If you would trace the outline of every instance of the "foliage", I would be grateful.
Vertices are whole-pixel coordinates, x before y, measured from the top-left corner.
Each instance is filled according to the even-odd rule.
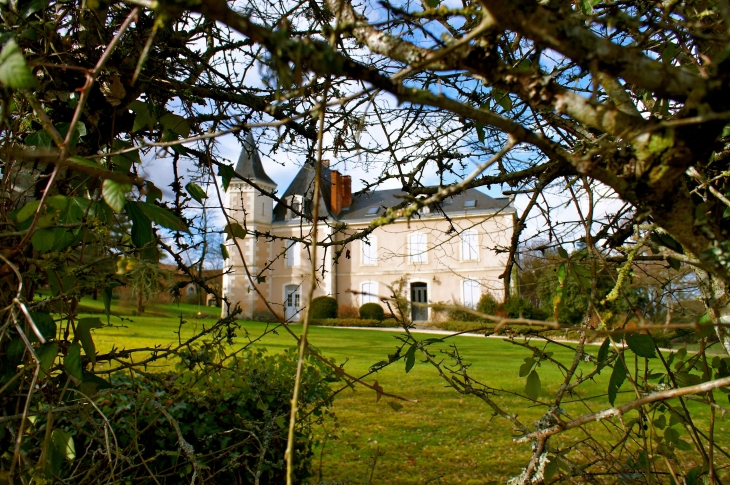
[[[490,292],[487,292],[482,294],[477,304],[476,309],[478,312],[483,313],[489,315],[495,315],[499,307],[499,303]]]
[[[213,480],[234,483],[280,483],[284,474],[283,456],[286,445],[289,404],[297,360],[294,353],[267,354],[264,349],[250,350],[222,359],[215,358],[216,348],[202,346],[182,354],[173,373],[134,375],[116,373],[111,376],[109,388],[98,401],[98,411],[58,419],[54,425],[71,440],[76,455],[67,462],[63,458],[53,474],[64,477],[114,473],[122,480],[151,482],[152,476],[160,483],[189,482],[195,475],[207,482]],[[298,422],[296,479],[302,480],[312,473],[312,431],[314,426],[328,415],[327,408],[331,404],[328,380],[334,379],[318,360],[306,363],[302,380],[303,392],[300,399],[301,413],[309,417]],[[28,432],[28,454],[36,458],[44,436],[45,416],[41,415]],[[113,471],[114,463],[95,452],[110,447],[116,453],[129,457]],[[105,435],[111,428],[114,438],[112,442],[105,441]]]
[[[253,313],[252,318],[255,321],[271,323],[278,322],[279,318],[275,314],[269,310],[259,310]]]
[[[370,303],[366,303],[360,306],[359,310],[359,314],[360,318],[364,319],[368,319],[382,321],[385,313],[381,305],[377,303],[372,302]]]
[[[312,320],[310,323],[317,326],[348,327],[372,327],[393,328],[401,326],[395,319],[385,319],[381,320],[375,319],[349,318],[337,318],[335,319],[326,319]]]
[[[360,314],[358,308],[352,305],[342,304],[344,305],[339,305],[338,310],[338,318],[343,319],[355,319],[360,318]]]
[[[510,318],[522,318],[540,320],[544,320],[548,318],[547,312],[542,311],[538,308],[535,308],[529,300],[518,297],[512,297],[500,305],[500,310],[504,312]]]
[[[332,319],[337,318],[338,304],[335,298],[327,296],[322,296],[313,299],[310,305],[309,313],[310,319]]]

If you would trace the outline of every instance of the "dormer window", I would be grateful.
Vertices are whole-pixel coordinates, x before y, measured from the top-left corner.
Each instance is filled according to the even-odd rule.
[[[372,207],[368,209],[367,214],[370,215],[374,215],[378,213],[379,209],[379,207]]]
[[[303,197],[300,195],[294,195],[287,198],[286,202],[289,207],[287,210],[286,220],[293,220],[300,219],[303,208]]]
[[[466,200],[464,203],[464,208],[475,208],[476,206],[476,200],[472,200]]]

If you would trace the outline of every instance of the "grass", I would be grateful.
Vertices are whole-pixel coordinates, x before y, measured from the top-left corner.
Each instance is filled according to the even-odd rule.
[[[407,375],[402,360],[366,379],[372,383],[376,378],[386,391],[416,399],[418,403],[403,403],[399,411],[392,410],[386,397],[377,402],[375,393],[365,388],[347,389],[337,396],[334,408],[337,418],[336,439],[327,438],[318,451],[321,455],[321,479],[356,484],[367,483],[372,474],[372,484],[483,483],[493,480],[500,482],[518,474],[531,454],[531,444],[512,445],[513,428],[503,419],[494,416],[484,403],[471,396],[461,396],[445,385],[433,367],[418,360],[415,366]],[[197,319],[198,306],[147,305],[157,316],[112,318],[112,323],[123,325],[96,330],[94,338],[99,351],[104,352],[112,348],[135,348],[174,343],[178,338],[178,329],[183,338],[216,321],[214,317]],[[324,354],[340,363],[352,374],[363,375],[373,363],[383,360],[396,349],[397,341],[393,332],[339,328],[311,327],[309,341]],[[523,392],[525,379],[518,377],[519,368],[531,352],[502,339],[471,337],[461,337],[448,341],[456,345],[466,361],[473,363],[469,374],[493,387],[510,392]],[[494,400],[507,411],[519,413],[519,419],[530,427],[541,417],[545,408],[527,406],[525,401],[507,393],[500,393]],[[587,382],[580,392],[584,396],[599,396],[590,404],[593,411],[608,407],[606,392],[609,371],[605,371],[593,382]],[[548,402],[562,381],[560,372],[555,366],[545,364],[538,369],[542,383],[541,398]],[[295,341],[281,330],[265,336],[258,344],[273,352],[292,347]],[[551,344],[546,350],[554,352],[554,358],[564,363],[572,362],[573,352]],[[729,439],[727,419],[718,417],[717,435],[726,447]],[[243,328],[252,335],[259,335],[267,328],[265,323],[242,322]],[[709,414],[707,407],[691,403],[692,410],[699,422],[708,422]],[[589,411],[579,403],[563,405],[572,417]],[[555,439],[552,443],[581,440],[580,431],[573,431]],[[100,311],[98,302],[85,302],[87,310]],[[438,344],[437,351],[449,351],[449,344]],[[618,400],[631,400],[632,393],[626,391]],[[601,425],[592,425],[598,434],[607,433]],[[580,364],[586,372],[593,368],[592,364]],[[587,350],[595,356],[598,347],[592,346]],[[420,338],[434,337],[427,334],[415,334]],[[180,325],[180,314],[187,323]],[[291,327],[298,333],[301,327]],[[628,414],[624,420],[636,417]]]

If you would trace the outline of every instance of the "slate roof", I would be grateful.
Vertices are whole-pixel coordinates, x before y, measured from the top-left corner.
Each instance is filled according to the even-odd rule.
[[[262,182],[276,186],[276,183],[266,174],[257,149],[252,133],[249,131],[244,140],[244,145],[235,168],[236,172],[243,177],[249,179]]]
[[[385,209],[393,207],[403,202],[403,197],[397,197],[405,194],[401,189],[392,189],[390,190],[380,190],[353,196],[353,202],[349,209],[341,212],[338,219],[343,221],[365,219],[373,219],[385,213]],[[491,212],[505,209],[514,210],[509,198],[505,197],[499,198],[493,198],[475,189],[469,189],[464,192],[447,198],[440,204],[442,210],[447,214],[461,214]],[[465,202],[469,200],[474,201],[474,207],[465,207]],[[379,210],[375,213],[369,212],[371,208]],[[434,211],[433,215],[440,214],[440,211]]]
[[[303,200],[312,200],[312,196],[314,189],[315,167],[308,163],[302,167],[280,199],[285,200],[288,196],[297,195],[303,196]],[[331,191],[331,170],[327,167],[323,165],[321,170],[322,180],[320,186],[320,190],[326,206],[326,212],[322,211],[322,215],[330,213]],[[273,213],[273,222],[285,222],[285,218],[287,209],[283,204],[279,203],[275,207]]]

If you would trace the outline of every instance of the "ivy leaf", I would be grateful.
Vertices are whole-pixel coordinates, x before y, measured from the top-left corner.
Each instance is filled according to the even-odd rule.
[[[603,365],[607,360],[610,347],[610,339],[607,337],[602,344],[599,349],[597,358],[599,365]]]
[[[154,233],[153,233],[151,221],[139,207],[135,201],[125,203],[125,212],[131,221],[132,225],[131,236],[133,245],[137,248],[143,248],[154,240]]]
[[[167,129],[179,135],[184,138],[190,137],[189,136],[191,128],[187,120],[181,116],[172,113],[168,113],[163,116],[160,119],[161,124]]]
[[[124,208],[126,201],[126,194],[132,190],[131,184],[124,183],[120,183],[110,179],[106,179],[103,183],[102,190],[102,194],[107,204],[116,212],[121,213]]]
[[[625,380],[627,372],[623,359],[623,350],[619,355],[615,362],[613,371],[609,380],[608,393],[609,402],[613,407],[617,396],[618,391]]]
[[[126,152],[112,156],[111,160],[112,164],[112,169],[115,171],[127,174],[134,163],[140,164],[141,162],[138,150],[133,151]],[[112,151],[116,152],[133,147],[132,143],[122,140],[116,139],[113,142]]]
[[[638,356],[648,358],[656,358],[654,341],[653,341],[652,337],[646,334],[642,334],[630,333],[625,336],[625,338],[629,348]]]
[[[57,325],[50,314],[41,312],[32,312],[30,315],[37,328],[46,341],[54,339],[56,335]],[[37,342],[38,340],[34,332],[31,332],[28,337],[31,342]]]
[[[51,434],[51,442],[49,448],[48,459],[51,470],[56,475],[58,475],[64,461],[73,461],[76,456],[73,438],[66,432],[59,428],[55,428]]]
[[[54,143],[52,137],[44,130],[39,130],[27,136],[25,140],[25,144],[39,149],[50,149]]]
[[[28,203],[22,208],[17,212],[15,214],[15,220],[20,223],[26,221],[35,214],[41,201],[35,200]]]
[[[147,202],[135,202],[149,219],[165,228],[176,231],[189,232],[189,229],[183,220],[166,208]]]
[[[40,347],[36,350],[36,354],[40,361],[41,369],[45,374],[50,375],[50,370],[57,356],[58,352],[58,345],[55,343],[46,343]]]
[[[128,108],[136,114],[133,125],[132,132],[138,131],[145,127],[152,129],[156,122],[157,121],[151,106],[148,104],[138,100],[136,100],[129,104]]]
[[[416,345],[414,342],[408,350],[405,355],[405,370],[408,374],[412,368],[413,368],[415,364],[415,359]]]
[[[238,175],[232,167],[227,165],[219,164],[218,167],[219,169],[218,174],[222,179],[222,183],[224,190],[227,190],[231,180]]]
[[[523,363],[520,367],[519,372],[519,377],[524,377],[528,375],[532,369],[534,363],[534,359],[530,359],[530,362]]]
[[[154,183],[150,181],[146,181],[146,202],[153,202],[156,200],[162,200],[163,194],[160,189],[156,187]]]
[[[16,42],[12,38],[5,43],[0,53],[0,84],[13,89],[32,89],[36,87],[37,82],[35,77],[27,65],[24,57]]]
[[[526,382],[525,389],[525,393],[527,397],[533,400],[537,400],[539,396],[541,389],[541,382],[537,371],[533,370],[528,376]]]
[[[99,318],[84,318],[79,320],[76,326],[75,335],[77,339],[81,342],[85,354],[91,361],[93,366],[97,360],[95,355],[96,351],[91,332],[91,328],[102,328],[103,324]]]
[[[46,229],[37,229],[34,233],[31,239],[31,243],[34,249],[40,253],[44,254],[52,250],[54,246],[55,239],[54,238],[54,231]]]
[[[229,240],[235,237],[241,239],[246,237],[247,233],[245,229],[238,223],[230,223],[224,228],[223,232],[227,234],[226,240]]]
[[[82,374],[81,357],[80,353],[81,347],[77,341],[69,346],[68,350],[63,362],[64,369],[74,378],[80,381],[82,380]]]
[[[202,204],[202,200],[208,198],[206,193],[200,186],[193,182],[189,182],[185,187],[187,191],[193,199]]]

